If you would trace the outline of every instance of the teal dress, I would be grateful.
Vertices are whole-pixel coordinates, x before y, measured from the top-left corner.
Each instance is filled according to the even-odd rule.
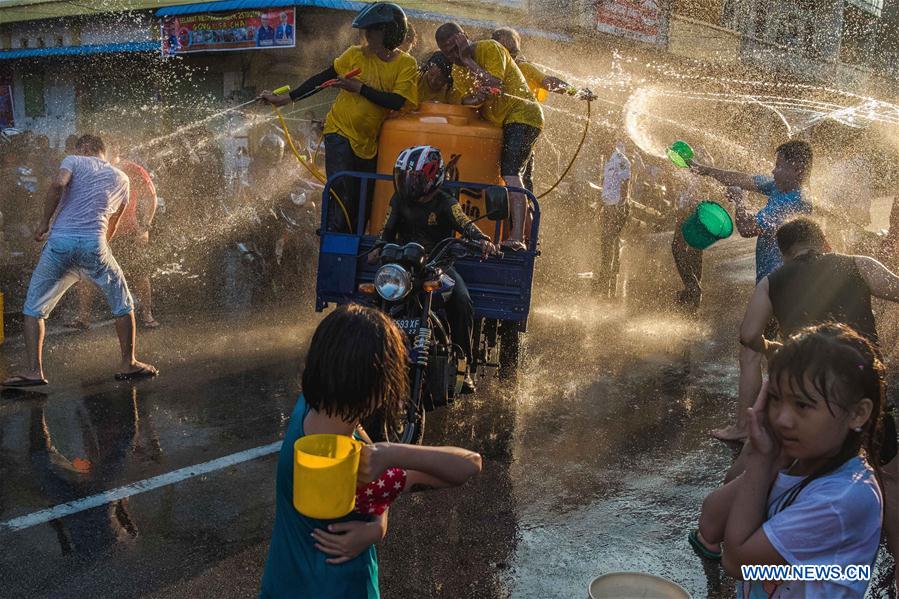
[[[339,520],[325,521],[302,516],[293,506],[293,478],[294,442],[304,435],[303,422],[310,409],[301,394],[292,413],[279,455],[277,468],[275,521],[267,560],[262,580],[260,598],[275,599],[289,598],[306,599],[343,599],[348,598],[379,599],[377,554],[373,545],[352,560],[341,565],[330,565],[324,561],[330,557],[315,548],[311,532],[315,529],[326,529],[327,525],[337,521],[360,520],[370,521],[369,517],[353,512]]]

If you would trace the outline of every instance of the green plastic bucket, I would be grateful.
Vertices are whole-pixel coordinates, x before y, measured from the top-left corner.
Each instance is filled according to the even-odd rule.
[[[733,232],[733,222],[725,209],[717,203],[709,201],[704,201],[699,204],[693,213],[682,223],[681,230],[687,244],[696,249],[703,250],[709,247],[718,241],[730,237]]]
[[[694,152],[690,145],[683,141],[675,141],[667,150],[667,154],[669,158],[674,164],[680,168],[688,168],[694,156]]]

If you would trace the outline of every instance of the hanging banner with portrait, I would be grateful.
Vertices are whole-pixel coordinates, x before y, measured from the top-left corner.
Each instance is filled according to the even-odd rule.
[[[161,21],[162,52],[165,57],[188,53],[218,51],[251,50],[296,47],[295,34],[296,28],[294,7],[267,9],[238,11],[227,13],[211,13],[165,17]]]

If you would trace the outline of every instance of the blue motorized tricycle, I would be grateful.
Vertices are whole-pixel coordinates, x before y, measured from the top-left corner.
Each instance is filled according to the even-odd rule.
[[[474,375],[482,374],[486,368],[498,368],[500,373],[512,372],[520,364],[522,337],[527,328],[540,223],[540,208],[534,195],[526,190],[464,182],[447,182],[443,186],[451,192],[483,194],[486,210],[477,220],[488,219],[495,222],[491,237],[495,244],[500,244],[501,223],[508,218],[508,190],[519,191],[529,198],[532,220],[527,250],[502,253],[482,260],[478,243],[460,236],[443,240],[428,252],[418,243],[382,245],[376,264],[367,259],[377,243],[377,235],[365,233],[368,208],[366,188],[376,180],[392,181],[387,175],[343,171],[330,178],[323,191],[319,258],[316,291],[316,311],[322,311],[330,304],[358,303],[378,308],[390,316],[408,336],[410,351],[410,395],[403,417],[376,416],[364,426],[373,440],[419,443],[423,436],[426,411],[445,405],[459,393],[467,369]],[[453,266],[464,280],[474,304],[473,363],[468,365],[459,345],[454,344],[442,301],[452,290],[453,280],[443,272]],[[342,209],[331,190],[333,183],[344,176],[359,179],[360,197],[356,230],[351,233],[326,230],[331,210]],[[378,231],[380,222],[370,229]]]

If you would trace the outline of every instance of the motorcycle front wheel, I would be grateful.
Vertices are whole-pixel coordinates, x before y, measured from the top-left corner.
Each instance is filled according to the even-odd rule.
[[[395,427],[389,426],[382,413],[375,414],[363,423],[363,427],[373,442],[380,442],[387,441],[393,443],[399,443],[420,445],[423,439],[425,424],[425,413],[420,403],[412,421],[405,415]]]

